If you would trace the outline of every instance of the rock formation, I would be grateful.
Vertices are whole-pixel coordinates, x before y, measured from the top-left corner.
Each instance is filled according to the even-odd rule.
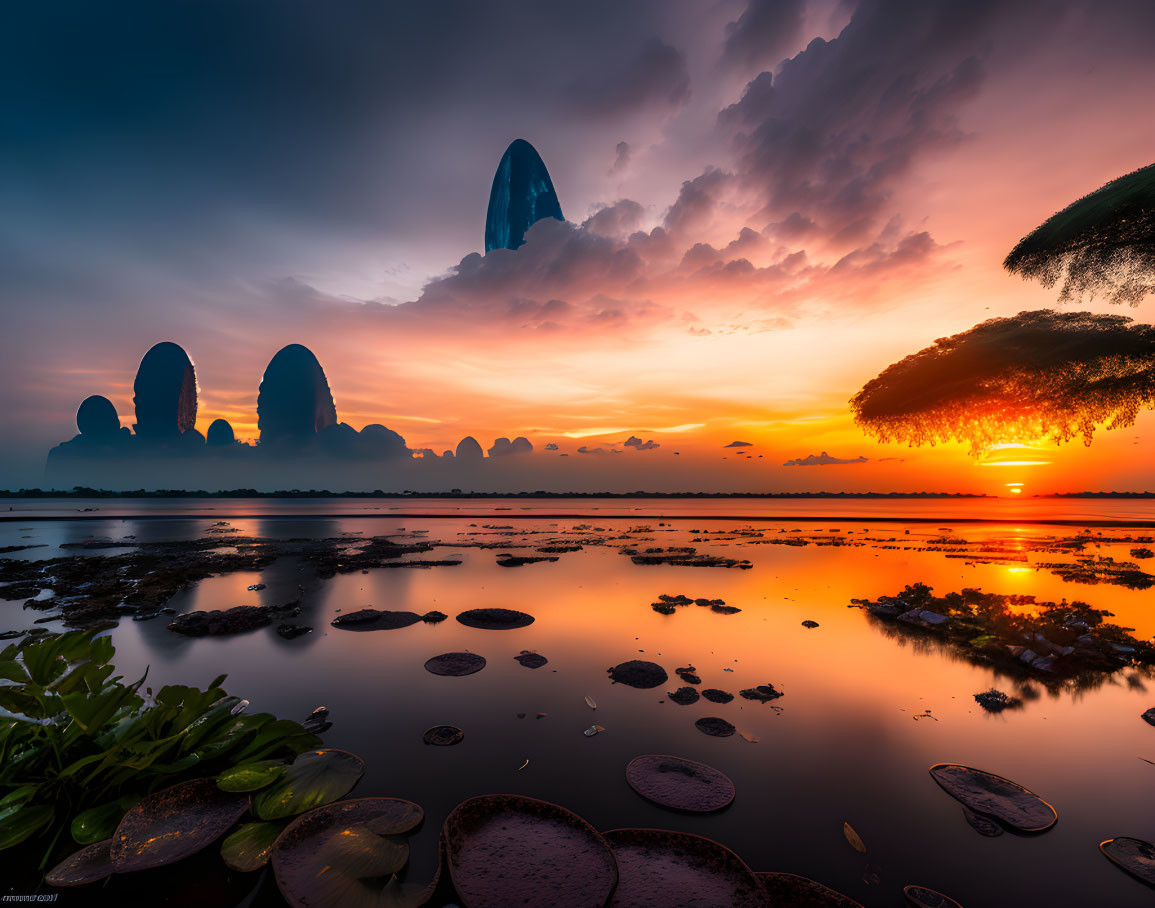
[[[206,439],[209,446],[226,446],[234,444],[235,440],[235,436],[234,431],[228,421],[222,418],[217,418],[208,428]]]
[[[99,439],[110,438],[118,434],[121,427],[119,417],[112,403],[106,397],[94,395],[85,399],[78,409],[76,416],[77,427],[81,435],[86,438]]]
[[[456,448],[455,459],[468,461],[481,460],[484,456],[482,448],[475,438],[471,436],[467,436],[458,443]]]
[[[564,220],[558,199],[546,166],[533,146],[525,140],[517,139],[509,145],[501,159],[494,177],[488,208],[485,232],[485,252],[500,248],[516,249],[523,244],[526,231],[537,221],[547,217]]]
[[[261,444],[310,441],[321,430],[337,424],[336,410],[324,371],[313,353],[305,347],[297,344],[291,344],[279,350],[267,366],[259,388],[257,410]]]
[[[194,366],[184,350],[176,343],[162,342],[151,347],[141,361],[134,384],[134,401],[136,416],[135,434],[141,437],[158,440],[177,437],[193,428],[197,412],[197,393]]]

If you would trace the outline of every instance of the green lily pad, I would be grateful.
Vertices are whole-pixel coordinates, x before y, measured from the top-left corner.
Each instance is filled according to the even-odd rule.
[[[110,849],[110,855],[118,873],[154,868],[177,862],[199,851],[218,839],[244,815],[248,807],[248,798],[219,790],[214,779],[197,779],[167,788],[147,796],[125,814],[115,832]]]
[[[389,908],[424,904],[436,886],[439,872],[427,886],[402,883],[394,876],[408,861],[409,848],[402,836],[412,830],[423,820],[423,810],[413,802],[388,798],[367,798],[343,801],[318,808],[294,819],[277,841],[271,858],[279,891],[290,905],[312,908]]]
[[[59,863],[46,874],[45,882],[56,887],[67,887],[84,885],[104,879],[116,871],[110,855],[111,838],[84,847]]]
[[[299,755],[280,778],[253,798],[254,812],[262,821],[287,818],[330,803],[342,797],[352,789],[364,772],[364,762],[358,757],[342,750],[311,750]]]
[[[268,822],[249,822],[242,825],[224,839],[221,846],[221,855],[226,865],[235,870],[242,872],[251,872],[259,869],[267,863],[275,843],[284,828],[284,823]]]
[[[266,760],[237,766],[221,773],[217,778],[218,787],[227,792],[250,792],[265,788],[283,775],[287,768],[283,762],[274,760]]]
[[[123,798],[81,812],[73,820],[71,826],[72,837],[78,844],[87,845],[111,838],[125,813],[135,804],[135,798]]]

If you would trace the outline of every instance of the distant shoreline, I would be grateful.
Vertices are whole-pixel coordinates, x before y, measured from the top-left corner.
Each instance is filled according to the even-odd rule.
[[[713,492],[552,492],[540,490],[529,492],[465,492],[458,490],[431,492],[386,492],[382,491],[334,492],[327,490],[285,490],[263,492],[252,489],[238,489],[213,492],[201,490],[151,490],[111,491],[84,488],[71,491],[31,489],[0,490],[0,500],[27,499],[64,500],[117,499],[374,499],[402,500],[427,499],[479,500],[494,499],[686,499],[692,500],[713,499],[802,499],[916,500],[921,499],[1000,499],[1006,496],[971,493],[926,492]],[[1155,492],[1084,492],[1026,495],[1023,500],[1044,499],[1154,499]]]

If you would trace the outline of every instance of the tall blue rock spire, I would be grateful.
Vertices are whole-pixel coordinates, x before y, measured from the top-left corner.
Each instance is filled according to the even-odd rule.
[[[494,177],[488,208],[485,232],[485,252],[499,248],[516,249],[523,244],[526,231],[537,221],[547,217],[564,220],[558,199],[546,166],[533,146],[521,138],[510,143],[501,159]]]

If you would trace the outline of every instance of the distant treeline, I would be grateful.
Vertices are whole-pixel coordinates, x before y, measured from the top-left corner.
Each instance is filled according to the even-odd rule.
[[[467,492],[457,489],[439,492],[387,492],[379,490],[355,492],[334,492],[327,490],[287,490],[264,492],[253,489],[239,489],[215,491],[159,489],[155,490],[111,491],[76,486],[72,491],[34,489],[0,490],[0,499],[34,498],[51,499],[159,499],[192,498],[263,499],[267,498],[302,499],[326,498],[371,499],[439,498],[470,499],[527,498],[558,499],[567,498],[590,499],[810,499],[920,499],[989,498],[984,494],[929,492],[783,492],[776,493],[734,492],[723,493],[685,492],[672,493],[640,491],[628,492],[552,492],[543,490],[514,492]]]
[[[1155,492],[1148,491],[1140,492],[1093,492],[1085,491],[1084,492],[1056,493],[1041,495],[1035,495],[1034,498],[1084,498],[1097,499],[1101,498],[1116,499],[1144,499],[1155,498]]]

